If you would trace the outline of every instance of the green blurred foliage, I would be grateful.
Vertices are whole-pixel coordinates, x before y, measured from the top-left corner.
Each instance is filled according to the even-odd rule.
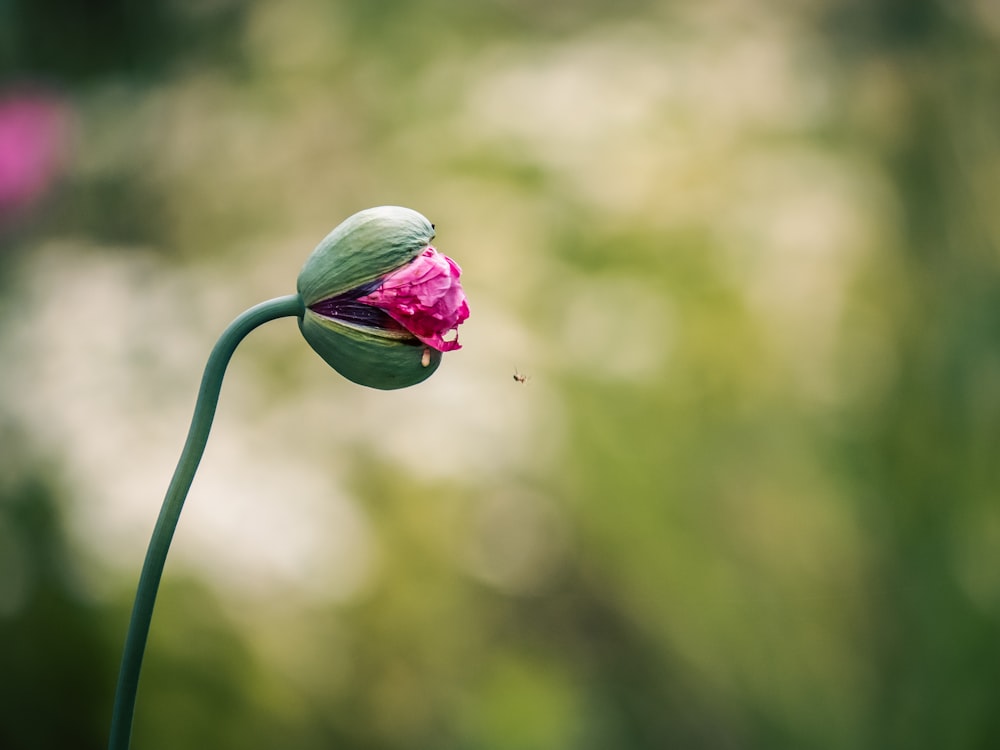
[[[46,361],[23,337],[49,318],[27,308],[36,275],[58,290],[60,319],[98,305],[84,282],[66,282],[55,270],[133,263],[112,279],[140,299],[121,332],[131,341],[117,366],[133,368],[154,395],[191,387],[203,362],[164,356],[146,330],[217,327],[192,280],[255,293],[283,273],[289,290],[310,246],[283,252],[368,204],[409,204],[438,221],[439,239],[463,266],[473,314],[462,351],[447,357],[436,383],[454,366],[454,410],[479,414],[474,395],[489,377],[505,381],[494,417],[525,408],[539,419],[495,425],[485,418],[441,445],[403,434],[409,452],[463,456],[464,445],[488,446],[496,461],[430,476],[379,452],[363,435],[404,430],[383,412],[350,411],[356,394],[330,377],[312,408],[335,416],[282,434],[260,432],[259,451],[311,449],[346,486],[371,528],[374,564],[354,594],[337,599],[228,595],[209,579],[168,565],[139,693],[135,747],[456,748],[987,748],[1000,733],[994,704],[1000,692],[1000,463],[1000,213],[1000,14],[989,0],[842,0],[679,3],[494,0],[91,3],[0,1],[0,81],[58,91],[76,112],[75,160],[41,206],[0,229],[2,447],[0,462],[0,744],[5,748],[102,746],[135,574],[108,566],[63,524],[88,497],[72,447],[54,440],[48,412],[16,388],[15,361]],[[312,383],[321,367],[286,341],[233,364],[264,396],[252,415],[262,423]],[[100,330],[73,330],[92,355],[73,365],[117,384]],[[134,390],[118,388],[112,395],[153,444],[163,435],[143,421]],[[90,426],[96,440],[119,425],[111,415]],[[525,385],[510,382],[514,366],[532,377]]]
[[[60,527],[54,489],[44,478],[26,473],[18,477],[10,466],[14,460],[27,458],[16,449],[17,436],[4,429],[4,481],[0,489],[0,633],[0,675],[0,743],[4,747],[101,747],[107,704],[98,685],[112,678],[114,653],[104,632],[101,612],[81,597],[73,573],[73,558]]]

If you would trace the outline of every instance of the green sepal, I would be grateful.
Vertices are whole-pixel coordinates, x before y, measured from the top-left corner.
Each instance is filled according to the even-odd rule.
[[[319,315],[307,309],[299,321],[300,330],[308,343],[325,361],[344,377],[358,384],[382,390],[392,390],[414,385],[428,378],[440,365],[442,353],[424,344],[406,332],[389,331],[349,324]]]
[[[349,291],[374,280],[402,266],[417,256],[434,238],[434,228],[425,216],[414,210],[397,206],[382,206],[361,211],[345,220],[319,243],[307,260],[298,277],[298,291],[307,307],[320,301]]]

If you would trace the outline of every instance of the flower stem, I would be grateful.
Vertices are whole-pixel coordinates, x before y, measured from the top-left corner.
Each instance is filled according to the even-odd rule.
[[[125,643],[115,696],[108,750],[125,750],[129,748],[140,671],[158,588],[170,544],[185,500],[205,448],[215,413],[225,370],[238,344],[255,328],[277,318],[303,315],[304,307],[299,294],[268,300],[249,309],[236,318],[222,334],[211,353],[204,371],[189,432],[154,528],[141,573]]]

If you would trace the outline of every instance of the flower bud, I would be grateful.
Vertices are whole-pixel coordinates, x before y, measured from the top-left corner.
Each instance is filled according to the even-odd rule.
[[[346,219],[317,246],[300,272],[297,287],[305,308],[299,327],[310,346],[341,375],[359,384],[382,389],[397,389],[418,383],[430,376],[440,364],[442,352],[459,348],[457,338],[445,339],[469,316],[468,305],[459,280],[461,271],[458,265],[428,244],[434,236],[434,226],[420,213],[401,207],[388,206],[364,210]]]

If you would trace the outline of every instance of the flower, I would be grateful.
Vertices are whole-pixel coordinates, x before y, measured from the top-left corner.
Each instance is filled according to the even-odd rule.
[[[469,307],[459,279],[462,269],[451,259],[429,245],[416,259],[384,278],[380,286],[370,293],[358,298],[358,302],[380,308],[421,341],[439,351],[449,351],[461,348],[457,338],[457,327],[469,317]],[[456,331],[456,338],[446,341],[443,336]]]
[[[457,328],[469,315],[469,308],[459,280],[460,266],[428,244],[434,236],[434,226],[418,212],[392,205],[364,210],[348,218],[318,245],[299,274],[298,286],[304,309],[299,328],[312,348],[344,377],[362,385],[389,390],[413,385],[429,377],[440,364],[442,352],[458,349]]]
[[[68,142],[68,114],[66,106],[56,98],[40,93],[24,92],[0,94],[0,219],[26,211],[38,202],[52,186],[65,164]]]

